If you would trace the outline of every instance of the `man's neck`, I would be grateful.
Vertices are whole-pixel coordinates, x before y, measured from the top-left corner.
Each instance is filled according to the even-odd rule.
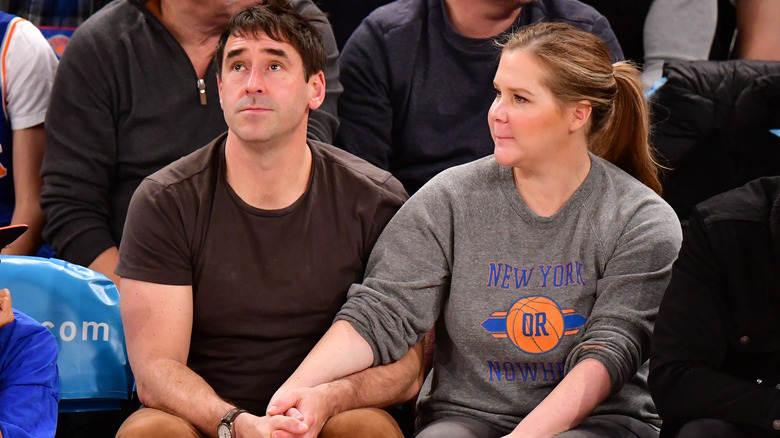
[[[145,7],[154,14],[180,44],[187,54],[199,78],[203,78],[210,63],[217,43],[221,34],[231,15],[231,11],[226,6],[214,5],[218,2],[200,2],[196,0],[150,0]]]
[[[229,132],[226,142],[225,151],[227,175],[227,181],[235,193],[246,203],[256,208],[267,210],[277,210],[290,206],[306,192],[312,168],[312,153],[306,142],[305,135],[285,144],[255,144],[249,145],[244,143]]]
[[[507,30],[512,25],[519,15],[523,2],[516,0],[444,0],[445,8],[449,18],[455,30],[463,36],[482,39],[496,36]]]

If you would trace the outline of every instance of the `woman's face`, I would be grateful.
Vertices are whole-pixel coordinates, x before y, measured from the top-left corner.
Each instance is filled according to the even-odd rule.
[[[569,151],[573,140],[571,133],[573,105],[562,104],[555,99],[551,91],[544,85],[542,79],[550,73],[538,62],[534,56],[522,50],[503,52],[494,81],[496,96],[488,115],[489,126],[495,145],[494,153],[498,163],[505,166],[522,167],[536,167],[551,163],[561,154]]]

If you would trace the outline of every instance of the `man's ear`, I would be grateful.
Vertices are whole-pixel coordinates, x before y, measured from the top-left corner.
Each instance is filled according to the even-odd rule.
[[[586,100],[583,100],[572,104],[571,113],[572,116],[569,128],[572,133],[586,126],[590,118],[592,110],[592,106],[590,102]]]
[[[216,76],[218,88],[218,92],[220,104],[221,108],[222,106],[222,90],[221,73],[217,73]]]
[[[310,87],[310,93],[309,106],[310,110],[314,110],[320,107],[324,100],[325,96],[325,87],[326,89],[324,73],[321,71],[310,76],[308,83]]]

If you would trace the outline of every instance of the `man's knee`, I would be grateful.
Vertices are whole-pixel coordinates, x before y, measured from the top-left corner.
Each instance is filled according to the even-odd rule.
[[[383,410],[371,408],[365,408],[343,412],[334,416],[327,421],[319,435],[319,438],[362,438],[366,437],[379,438],[403,438],[403,435],[399,427],[390,414]]]
[[[167,437],[200,438],[201,436],[194,426],[187,421],[179,417],[156,409],[148,408],[144,408],[137,411],[125,420],[117,433],[116,438],[163,438]]]

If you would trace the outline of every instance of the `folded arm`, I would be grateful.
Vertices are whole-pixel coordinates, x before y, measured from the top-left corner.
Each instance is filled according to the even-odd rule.
[[[207,436],[215,436],[220,419],[235,406],[221,399],[204,379],[187,367],[187,361],[191,335],[193,314],[192,287],[156,284],[123,278],[120,282],[120,306],[130,362],[136,381],[139,398],[145,406],[163,410],[188,420]],[[295,419],[287,417],[258,417],[247,413],[239,415],[234,426],[241,437],[268,437],[273,430],[280,429],[298,433],[305,431],[307,427]]]
[[[334,324],[335,329],[321,341],[293,375],[277,392],[272,399],[268,411],[269,416],[293,412],[302,414],[303,420],[310,428],[304,437],[315,437],[329,417],[339,413],[358,408],[373,407],[381,408],[404,402],[416,396],[422,384],[424,375],[423,362],[423,341],[410,349],[408,353],[396,362],[382,366],[370,368],[341,378],[333,377],[372,363],[365,358],[343,363],[338,370],[332,370],[329,358],[348,342],[351,336],[358,333],[345,321],[339,321]],[[357,356],[371,352],[370,347],[366,350],[360,348]]]

